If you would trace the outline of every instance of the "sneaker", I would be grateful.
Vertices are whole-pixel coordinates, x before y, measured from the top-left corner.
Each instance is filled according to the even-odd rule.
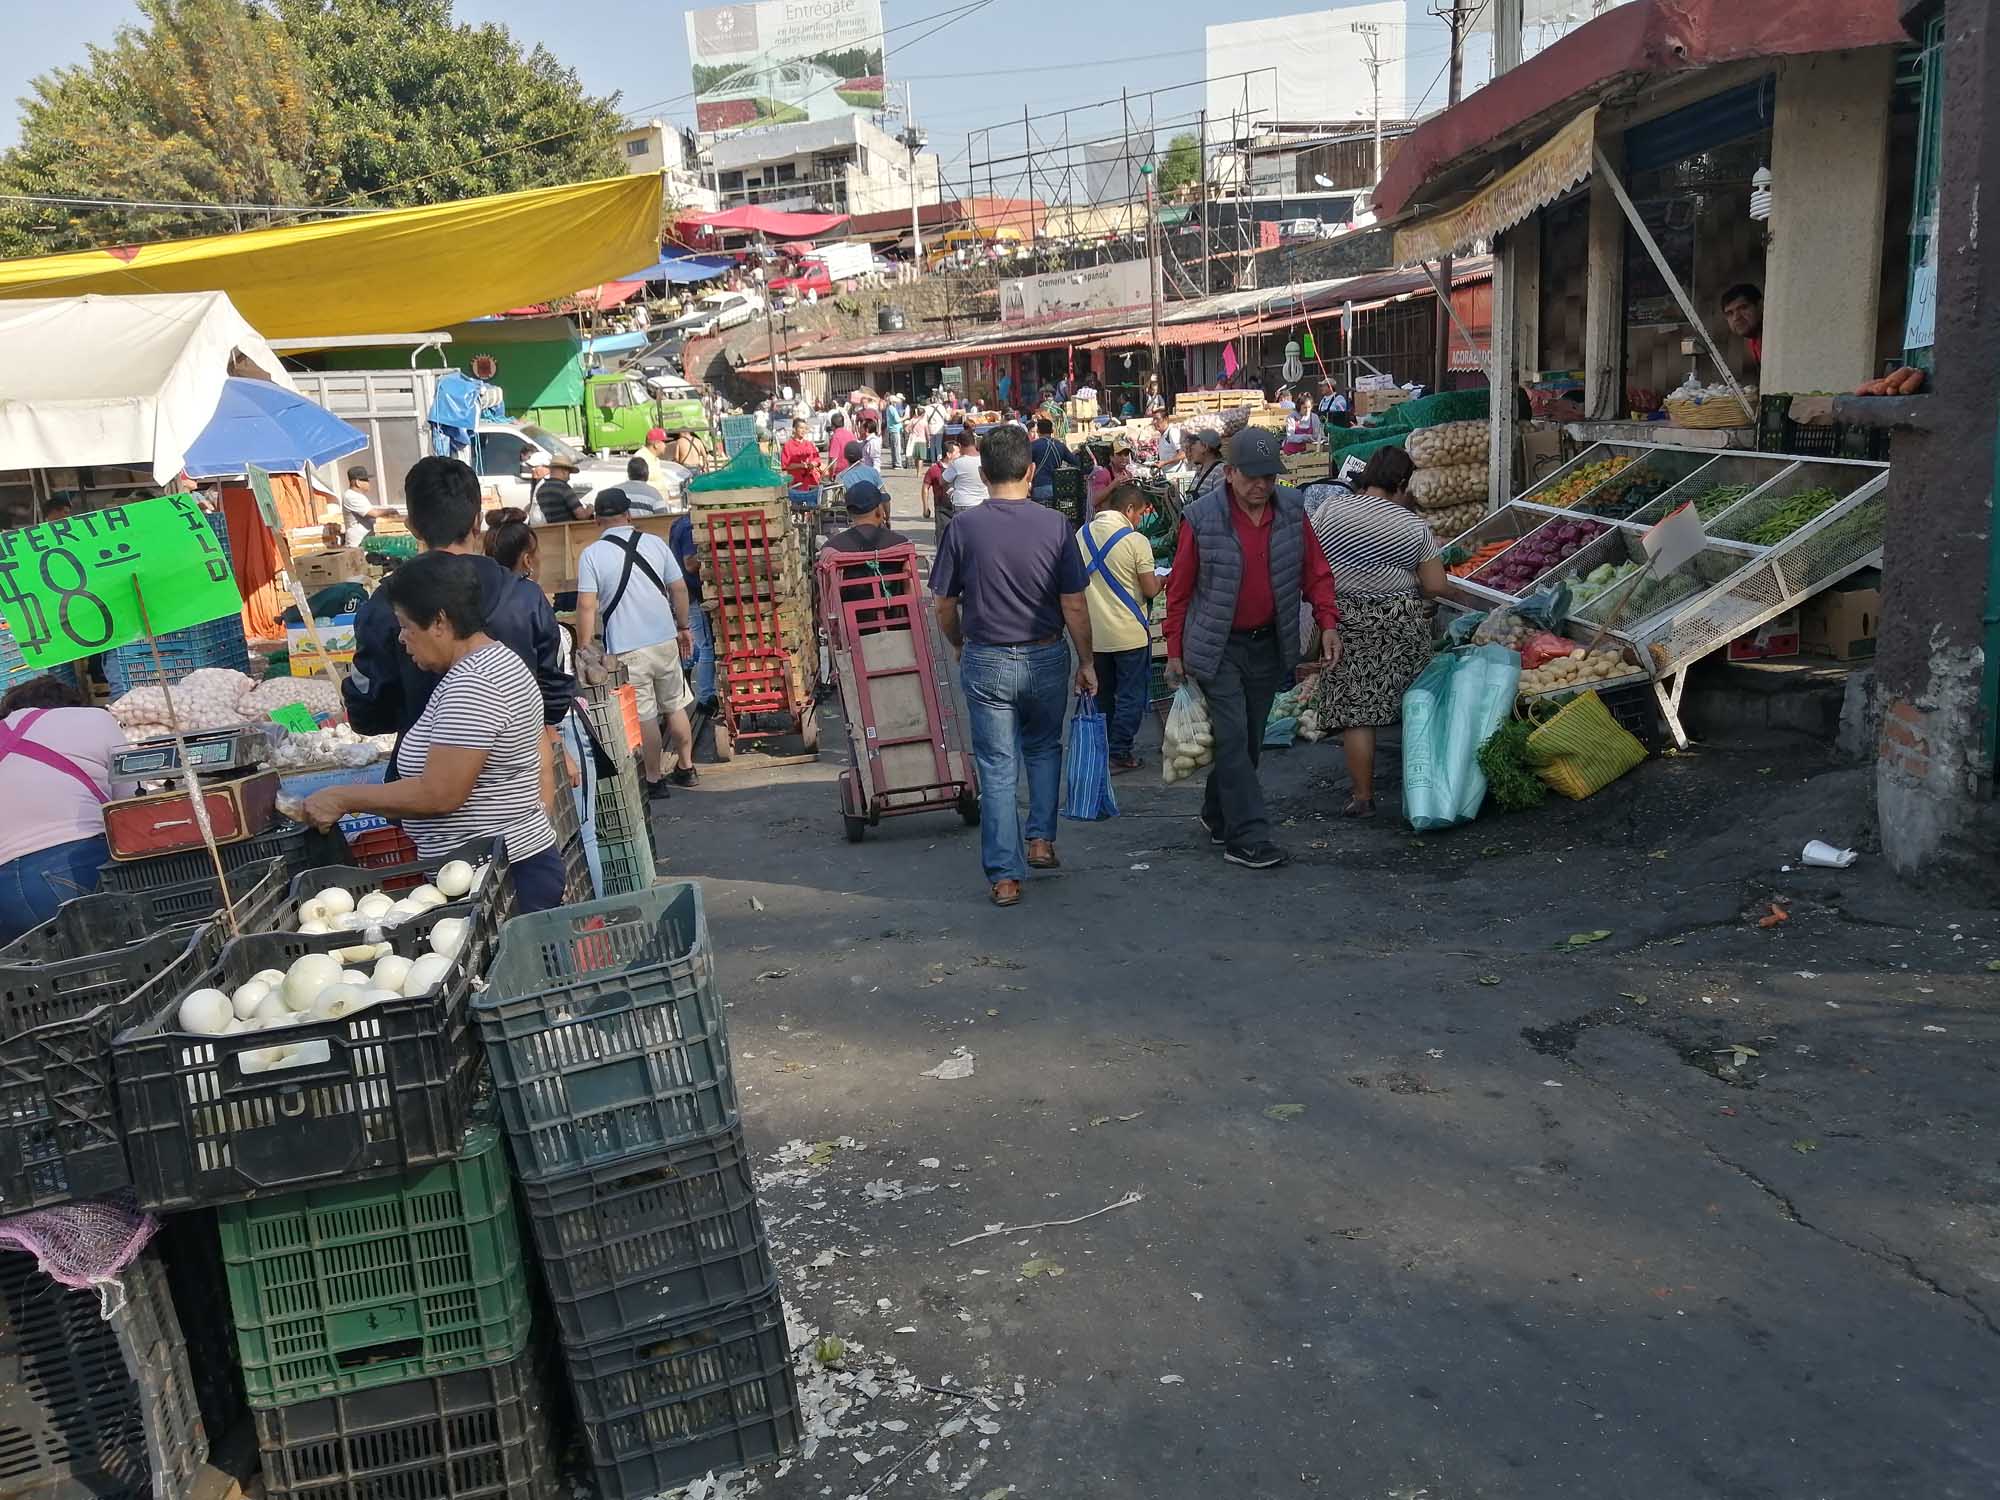
[[[666,778],[656,781],[644,783],[648,800],[667,800],[670,796],[670,788]]]
[[[683,768],[677,768],[667,774],[665,780],[669,781],[675,786],[684,788],[696,785],[699,781],[699,773],[693,766]]]
[[[1207,834],[1212,845],[1219,846],[1225,845],[1226,839],[1222,829],[1209,821],[1205,813],[1197,814],[1197,820]]]
[[[1269,869],[1284,865],[1289,862],[1289,855],[1281,848],[1268,840],[1253,845],[1231,844],[1227,846],[1224,857],[1227,862],[1251,869]]]

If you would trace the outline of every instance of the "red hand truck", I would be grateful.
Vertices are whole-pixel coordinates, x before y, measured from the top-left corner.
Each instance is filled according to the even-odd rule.
[[[850,766],[839,778],[841,811],[847,840],[858,843],[882,818],[935,810],[955,810],[968,826],[979,823],[979,795],[975,767],[961,736],[950,691],[941,671],[942,652],[918,570],[915,546],[906,543],[876,553],[822,551],[816,567],[821,614],[826,623],[849,742]]]
[[[717,759],[731,759],[737,745],[797,732],[807,753],[817,751],[816,683],[819,651],[813,604],[786,500],[766,504],[720,505],[696,511],[707,543],[707,607],[712,610],[719,717],[713,729]]]

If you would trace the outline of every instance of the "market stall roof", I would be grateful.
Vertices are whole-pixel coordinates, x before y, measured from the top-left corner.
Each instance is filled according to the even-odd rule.
[[[23,299],[0,303],[0,449],[12,467],[41,468],[146,462],[158,484],[169,483],[180,470],[189,447],[210,423],[232,370],[260,374],[290,391],[292,384],[278,356],[219,291],[164,294]]]
[[[602,311],[618,307],[643,291],[645,283],[635,278],[607,281],[577,293],[575,300],[581,304]]]
[[[753,205],[740,207],[681,220],[682,224],[723,232],[729,231],[762,233],[771,238],[791,240],[807,239],[829,232],[847,222],[847,215],[784,212]]]
[[[661,281],[676,284],[692,284],[717,278],[737,264],[731,256],[669,255],[652,265],[638,271],[628,272],[619,279],[630,281]]]
[[[639,175],[210,237],[0,262],[0,298],[91,293],[226,292],[243,318],[268,338],[399,332],[460,322],[509,307],[570,295],[580,286],[616,277],[657,255],[661,185],[657,174]]]
[[[1895,0],[1846,0],[1835,6],[1820,0],[1632,0],[1591,20],[1423,124],[1404,140],[1374,192],[1374,211],[1381,220],[1428,210],[1491,170],[1490,154],[1504,147],[1540,142],[1591,107],[1618,93],[1679,74],[1732,62],[1906,43]]]

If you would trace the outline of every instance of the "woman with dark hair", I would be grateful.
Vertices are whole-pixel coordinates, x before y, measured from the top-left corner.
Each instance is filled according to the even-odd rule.
[[[9,791],[8,815],[0,829],[0,944],[9,943],[52,917],[62,902],[95,890],[108,853],[101,809],[110,796],[109,758],[127,739],[111,713],[90,706],[74,683],[46,674],[15,685],[0,700],[0,772]]]
[[[407,562],[381,585],[398,623],[404,648],[416,667],[440,676],[423,711],[394,752],[396,780],[376,785],[346,785],[322,789],[306,799],[306,814],[320,828],[330,828],[348,813],[365,812],[401,821],[423,859],[437,859],[472,841],[504,836],[520,912],[540,911],[562,904],[565,874],[547,809],[553,795],[553,768],[542,726],[542,696],[534,674],[516,652],[487,635],[481,575],[473,558],[434,550]]]
[[[517,576],[535,579],[538,562],[538,541],[534,530],[513,511],[514,518],[495,522],[494,516],[505,516],[510,513],[504,510],[490,513],[484,539],[484,553]]]
[[[1343,815],[1364,818],[1374,813],[1374,756],[1377,727],[1398,722],[1403,694],[1432,656],[1429,600],[1445,593],[1447,578],[1437,545],[1424,521],[1401,502],[1415,467],[1400,445],[1377,450],[1349,490],[1334,486],[1311,514],[1313,529],[1340,588],[1342,652],[1334,668],[1319,675],[1309,705],[1327,730],[1339,730],[1353,789]]]

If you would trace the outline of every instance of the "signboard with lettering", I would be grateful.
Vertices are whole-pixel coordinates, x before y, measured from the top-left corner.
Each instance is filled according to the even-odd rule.
[[[1141,260],[1004,280],[1000,284],[1000,321],[1017,322],[1087,311],[1113,311],[1145,306],[1150,302],[1149,264]]]
[[[884,35],[880,0],[755,0],[685,12],[685,27],[696,95],[696,128],[706,134],[880,112],[885,99]]]
[[[144,636],[135,579],[143,589],[146,614],[156,635],[236,614],[242,604],[226,547],[195,498],[182,494],[79,513],[67,519],[0,533],[0,613],[30,667],[52,667],[134,642]]]

